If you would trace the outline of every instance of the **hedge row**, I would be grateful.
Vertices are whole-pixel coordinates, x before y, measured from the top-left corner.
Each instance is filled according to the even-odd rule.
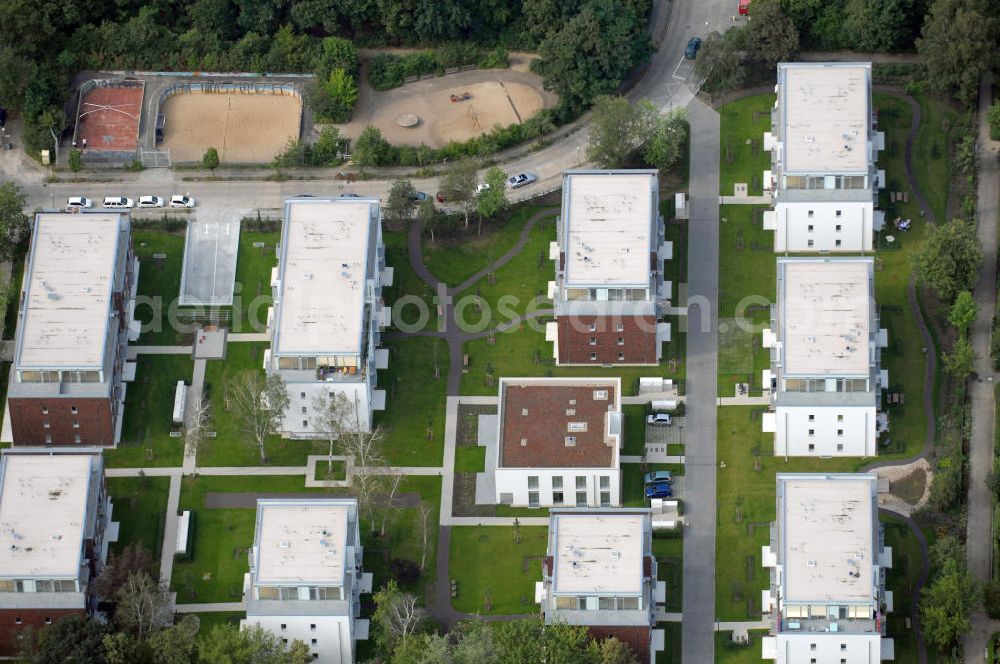
[[[368,81],[375,90],[383,91],[402,85],[406,78],[428,74],[443,75],[447,69],[469,65],[476,65],[480,68],[506,68],[508,64],[508,52],[502,48],[486,51],[468,43],[449,43],[432,50],[420,51],[403,55],[389,54],[379,54],[369,62]]]

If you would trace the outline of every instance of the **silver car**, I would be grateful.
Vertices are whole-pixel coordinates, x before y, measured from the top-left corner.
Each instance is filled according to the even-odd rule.
[[[529,185],[537,181],[537,177],[531,173],[521,173],[508,178],[507,183],[509,188],[514,189]]]

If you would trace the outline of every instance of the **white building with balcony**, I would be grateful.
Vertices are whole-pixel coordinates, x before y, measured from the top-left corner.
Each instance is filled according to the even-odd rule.
[[[315,413],[316,398],[337,393],[343,395],[351,405],[344,427],[352,431],[370,431],[374,411],[385,409],[385,391],[377,389],[377,371],[388,367],[388,350],[379,348],[381,330],[390,324],[391,312],[382,299],[382,288],[392,284],[392,269],[386,266],[378,199],[354,198],[332,199],[298,198],[286,200],[278,266],[272,272],[273,307],[267,320],[272,347],[265,353],[264,370],[279,373],[286,383],[289,401],[281,429],[282,436],[294,438],[324,437],[324,432]]]
[[[486,452],[486,472],[477,476],[477,495],[492,495],[497,504],[531,507],[616,507],[621,505],[620,448],[622,444],[622,420],[620,379],[536,378],[500,378],[496,447]]]
[[[762,595],[762,610],[772,623],[769,636],[762,639],[762,657],[783,664],[869,664],[894,658],[894,641],[886,636],[886,618],[893,608],[892,592],[885,590],[886,570],[892,567],[892,549],[884,545],[883,532],[878,519],[876,474],[777,474],[777,521],[772,525],[770,545],[762,547],[763,565],[771,570],[771,585]]]
[[[315,661],[325,664],[352,664],[355,660],[355,641],[368,639],[369,620],[360,619],[360,593],[371,593],[372,574],[362,572],[362,556],[357,503],[354,498],[317,498],[313,499],[258,499],[254,546],[250,554],[250,572],[245,576],[244,589],[246,616],[242,626],[257,625],[279,636],[287,646],[297,640],[306,644]]]
[[[650,510],[645,508],[622,508],[618,509],[553,509],[550,513],[547,554],[543,564],[543,580],[536,583],[536,597],[546,623],[560,622],[586,626],[594,638],[599,640],[614,637],[627,644],[640,662],[654,662],[657,651],[664,650],[664,631],[655,629],[655,605],[665,603],[666,583],[657,580],[657,561],[652,552],[652,527]]]
[[[771,152],[771,169],[763,173],[764,188],[773,191],[775,209],[764,214],[764,228],[775,231],[775,252],[855,252],[872,250],[874,233],[883,225],[883,213],[875,208],[879,189],[885,187],[885,174],[876,167],[877,153],[884,148],[884,133],[876,131],[877,120],[872,107],[871,63],[798,63],[779,63],[777,70],[776,101],[770,132],[764,134],[764,149]]]
[[[771,409],[762,419],[764,432],[773,432],[775,456],[868,457],[877,455],[879,432],[889,427],[884,415],[879,412],[882,391],[888,384],[888,372],[880,367],[881,351],[887,344],[887,330],[880,329],[874,294],[874,261],[867,257],[840,257],[832,258],[781,258],[777,260],[777,303],[771,308],[771,328],[763,330],[763,346],[770,348],[771,366],[763,372],[763,388],[771,393]]]

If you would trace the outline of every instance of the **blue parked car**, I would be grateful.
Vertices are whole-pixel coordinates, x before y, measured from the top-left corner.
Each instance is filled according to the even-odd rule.
[[[645,494],[647,498],[669,498],[673,497],[673,490],[671,484],[663,482],[647,485],[645,488]]]
[[[691,60],[695,60],[702,41],[699,37],[692,37],[687,44],[685,51],[685,58]]]

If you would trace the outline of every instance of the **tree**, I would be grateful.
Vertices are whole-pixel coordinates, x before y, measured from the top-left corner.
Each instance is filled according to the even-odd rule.
[[[544,661],[548,664],[598,664],[599,658],[596,648],[592,648],[589,634],[585,626],[558,623],[546,625],[540,619],[531,619],[492,624],[493,639],[497,646],[499,662],[537,662]]]
[[[261,463],[266,463],[265,442],[268,436],[277,431],[283,419],[289,400],[283,379],[276,373],[264,374],[255,370],[248,370],[238,374],[235,381],[227,386],[227,401],[232,404],[235,411],[235,418],[246,436],[247,442],[258,449]]]
[[[638,664],[638,660],[627,644],[613,637],[601,641],[598,647],[600,658],[600,664]]]
[[[642,100],[635,104],[623,97],[602,96],[596,99],[592,110],[587,157],[601,168],[617,168],[625,165],[629,158],[644,146],[651,138],[656,128],[659,114],[655,106],[649,100]]]
[[[966,336],[962,335],[957,338],[953,344],[950,352],[942,354],[942,359],[945,371],[954,377],[960,380],[966,379],[974,371],[974,363],[976,356],[970,342]]]
[[[195,615],[187,614],[175,623],[172,627],[155,632],[147,639],[147,645],[156,664],[191,664],[195,659],[197,642],[196,638],[200,625],[199,619]]]
[[[198,643],[199,664],[306,664],[312,660],[307,647],[303,642],[296,640],[291,643],[287,652],[279,636],[256,625],[241,629],[235,626],[223,625],[215,625],[208,634],[199,638]]]
[[[345,393],[338,391],[322,391],[312,398],[312,426],[318,433],[322,433],[327,439],[329,443],[329,450],[328,454],[329,470],[332,474],[335,441],[339,440],[344,431],[354,424],[356,428],[360,428],[356,420],[357,414],[355,408]],[[355,422],[350,422],[353,415]]]
[[[922,12],[917,9],[915,0],[847,0],[842,28],[850,47],[856,50],[868,52],[880,52],[895,51],[910,47],[919,26],[914,18],[920,18]]]
[[[390,560],[389,571],[391,577],[399,584],[408,585],[416,582],[419,578],[421,573],[421,569],[414,561],[403,558],[394,558]]]
[[[156,631],[166,628],[172,622],[173,606],[169,589],[155,582],[147,572],[131,573],[116,595],[117,607],[114,616],[114,622],[122,630],[131,634],[137,641],[142,642]]]
[[[401,639],[392,654],[391,664],[438,664],[454,661],[450,654],[452,648],[448,636],[435,634],[414,634]]]
[[[207,441],[208,437],[211,419],[210,403],[203,393],[197,403],[192,404],[185,424],[183,433],[185,443],[183,452],[196,460],[199,452]]]
[[[322,39],[320,54],[318,60],[316,73],[318,78],[327,78],[331,72],[337,69],[342,69],[354,76],[358,70],[359,60],[357,48],[349,39],[333,36]]]
[[[416,190],[410,181],[405,179],[398,179],[393,182],[386,202],[385,209],[386,216],[390,219],[403,220],[408,219],[412,216],[415,206]]]
[[[104,659],[107,664],[132,664],[143,659],[143,644],[130,634],[125,632],[116,632],[105,635],[102,641],[102,646],[104,653]]]
[[[967,177],[971,185],[973,181],[976,170],[976,136],[969,131],[958,141],[955,147],[954,160],[955,165],[960,172]]]
[[[121,589],[132,575],[150,572],[153,568],[154,562],[151,554],[141,542],[129,542],[118,555],[112,554],[108,562],[95,581],[95,591],[102,600],[114,601]]]
[[[978,607],[980,600],[980,590],[966,569],[963,555],[961,559],[951,558],[944,562],[931,585],[921,592],[920,605],[921,623],[925,637],[930,644],[941,650],[948,648],[970,629],[969,614]]]
[[[5,182],[0,188],[0,260],[7,261],[12,261],[26,243],[31,231],[30,218],[24,211],[27,203],[26,196],[14,182]]]
[[[74,148],[68,153],[68,164],[71,171],[75,173],[80,171],[82,167],[82,150]]]
[[[992,140],[1000,140],[1000,102],[995,102],[990,107],[988,113],[988,117],[990,128],[990,136]]]
[[[429,519],[431,512],[431,508],[425,502],[421,501],[418,508],[419,519],[419,528],[421,544],[421,553],[420,570],[423,571],[426,567],[426,560],[430,536],[430,526]]]
[[[592,0],[584,5],[582,10],[570,19],[557,31],[551,34],[540,44],[539,51],[542,57],[537,67],[543,78],[545,88],[558,93],[562,106],[573,111],[583,110],[598,96],[612,93],[632,68],[647,58],[649,53],[649,40],[644,20],[633,6],[619,0]]]
[[[312,147],[310,163],[316,166],[332,166],[339,165],[343,161],[341,156],[342,150],[343,140],[337,127],[327,126],[322,129],[319,136],[316,140]]]
[[[353,75],[343,68],[335,68],[327,75],[312,85],[309,90],[308,100],[319,122],[344,123],[349,121],[359,93],[357,83]]]
[[[994,53],[997,36],[997,23],[984,0],[934,0],[930,7],[921,32],[921,37],[916,40],[917,51],[927,68],[927,81],[932,88],[955,98],[970,107],[977,97],[981,75],[993,67],[993,59],[983,55]]]
[[[923,247],[913,255],[913,264],[918,276],[928,285],[936,289],[941,298],[947,302],[952,302],[961,290],[972,290],[978,278],[978,274],[982,259],[982,250],[973,225],[961,220],[954,220],[949,223],[928,226],[927,234]]]
[[[775,0],[754,0],[749,7],[750,22],[746,42],[748,56],[751,60],[759,62],[766,68],[770,69],[775,67],[777,63],[794,59],[799,49],[799,35],[794,23],[784,13],[779,3]]]
[[[432,200],[429,198],[420,202],[417,208],[417,218],[423,229],[429,232],[431,241],[434,242],[434,234],[435,228],[441,216],[439,211]]]
[[[643,149],[643,157],[647,164],[658,169],[662,172],[669,170],[678,161],[688,137],[688,130],[684,108],[675,108],[657,117],[653,133]]]
[[[362,169],[374,166],[383,166],[391,164],[396,158],[395,148],[384,138],[377,127],[368,125],[353,143],[352,152],[352,160]]]
[[[399,642],[420,631],[426,622],[426,612],[416,604],[418,599],[412,594],[402,591],[394,580],[389,580],[386,585],[374,594],[373,598],[376,608],[371,620],[376,642],[381,652],[392,653]]]
[[[715,30],[707,36],[697,54],[695,65],[695,73],[699,79],[704,79],[709,89],[722,91],[737,88],[742,84],[745,77],[745,68],[742,63],[738,47],[734,39],[727,36],[737,32],[730,29],[724,36]]]
[[[202,159],[203,166],[213,172],[220,164],[220,160],[218,152],[215,147],[209,147],[205,152]]]
[[[441,187],[447,202],[459,205],[464,214],[466,230],[468,227],[470,213],[476,202],[475,191],[477,184],[477,162],[470,158],[464,158],[450,164],[446,170],[441,180]]]
[[[361,431],[346,433],[340,439],[342,451],[352,460],[352,483],[360,508],[367,512],[370,525],[370,532],[374,534],[376,525],[375,520],[376,501],[384,483],[385,476],[375,471],[385,465],[383,453],[384,438],[381,432],[377,430],[370,432]]]
[[[1000,619],[1000,581],[996,580],[991,580],[983,587],[983,600],[985,612],[990,619],[995,620]]]
[[[481,234],[481,223],[483,218],[492,219],[507,207],[507,188],[506,184],[507,174],[497,166],[492,166],[485,172],[484,181],[487,187],[477,195],[477,211],[480,217],[479,234]]]
[[[949,322],[959,331],[960,335],[965,335],[974,321],[977,314],[977,305],[971,292],[967,290],[963,290],[957,295],[948,315]]]
[[[455,636],[455,644],[452,651],[452,660],[454,664],[493,664],[498,661],[498,651],[490,624],[479,620],[468,620],[460,622],[450,633]]]
[[[35,644],[30,649],[28,660],[32,664],[63,664],[68,661],[77,664],[105,664],[105,653],[103,643],[104,637],[110,633],[110,628],[94,619],[77,615],[73,615],[62,619],[43,629],[38,634]]]
[[[382,517],[380,529],[380,537],[384,537],[386,533],[386,529],[390,516],[398,510],[394,501],[396,493],[403,478],[403,473],[397,470],[393,470],[384,476],[385,480],[383,485],[388,487],[388,491],[383,498],[382,511]]]

